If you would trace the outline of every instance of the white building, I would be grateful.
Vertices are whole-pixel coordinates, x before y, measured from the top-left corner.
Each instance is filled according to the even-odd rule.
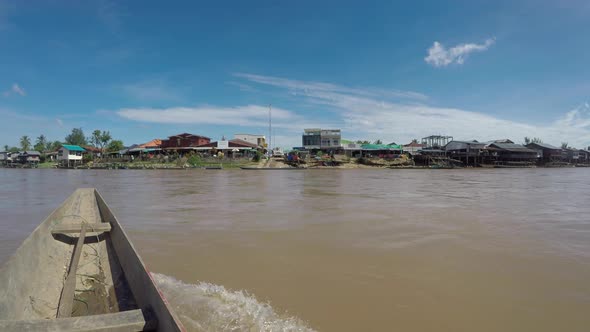
[[[264,135],[244,134],[234,134],[234,139],[237,139],[245,141],[249,143],[255,144],[262,147],[266,147],[266,139]]]
[[[82,164],[83,154],[86,150],[80,146],[74,145],[64,145],[58,150],[58,154],[57,158],[59,162],[68,165]]]

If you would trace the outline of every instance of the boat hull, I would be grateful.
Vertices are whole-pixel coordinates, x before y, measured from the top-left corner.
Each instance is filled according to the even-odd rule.
[[[19,330],[31,324],[68,324],[67,318],[79,322],[97,315],[110,315],[114,317],[137,317],[131,311],[140,310],[145,319],[145,330],[168,331],[184,331],[183,327],[158,289],[146,267],[116,218],[100,194],[92,187],[77,190],[43,222],[29,236],[0,270],[0,330]],[[74,305],[68,312],[58,312],[66,298],[66,281],[73,272],[75,279],[75,292],[71,289]],[[90,226],[94,227],[82,237],[76,232],[72,234],[56,233],[55,230]],[[75,253],[78,249],[79,263],[74,261]]]

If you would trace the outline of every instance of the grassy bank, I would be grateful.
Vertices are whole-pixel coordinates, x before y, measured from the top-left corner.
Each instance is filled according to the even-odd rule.
[[[39,163],[37,168],[55,168],[57,167],[57,163],[55,162],[45,162],[43,163]]]

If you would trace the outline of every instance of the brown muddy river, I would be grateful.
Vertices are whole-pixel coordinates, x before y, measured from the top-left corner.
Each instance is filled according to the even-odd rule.
[[[296,331],[309,329],[327,331],[590,331],[590,169],[378,170],[232,171],[30,170],[0,169],[0,262],[4,262],[28,235],[55,208],[78,187],[97,187],[112,209],[188,328],[195,331]]]

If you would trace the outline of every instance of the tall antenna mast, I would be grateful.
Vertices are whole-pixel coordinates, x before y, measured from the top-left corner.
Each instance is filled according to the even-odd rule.
[[[269,132],[268,149],[269,155],[272,155],[272,144],[271,146],[272,140],[272,132],[271,125],[272,127],[271,112],[271,104],[269,104]]]

